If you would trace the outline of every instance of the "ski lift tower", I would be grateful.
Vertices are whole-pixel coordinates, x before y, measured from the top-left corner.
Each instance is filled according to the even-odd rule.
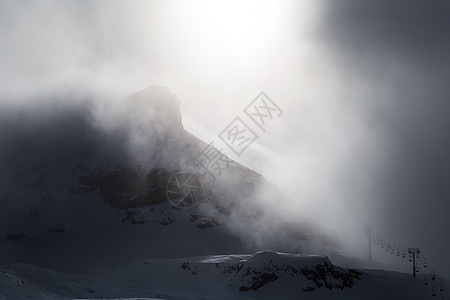
[[[416,272],[417,272],[416,268],[416,264],[415,259],[416,261],[416,255],[419,255],[420,251],[419,248],[409,248],[408,251],[409,254],[412,255],[413,271],[413,275],[414,279],[416,276]]]
[[[369,262],[372,261],[371,245],[372,231],[372,227],[371,225],[367,225],[365,228],[365,231],[368,237],[368,258]]]

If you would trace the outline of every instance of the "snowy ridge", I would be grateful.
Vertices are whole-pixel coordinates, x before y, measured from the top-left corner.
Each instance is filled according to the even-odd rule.
[[[426,299],[430,298],[429,288],[422,285],[420,279],[413,279],[410,275],[386,271],[354,270],[334,266],[326,256],[293,254],[265,251],[249,255],[227,255],[205,256],[189,258],[140,260],[112,272],[97,274],[70,274],[58,272],[28,264],[13,264],[0,269],[0,299],[7,299],[134,299],[308,299],[407,299]]]

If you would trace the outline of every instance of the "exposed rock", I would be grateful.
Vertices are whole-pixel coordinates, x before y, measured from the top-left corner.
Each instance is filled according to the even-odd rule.
[[[57,227],[48,228],[48,231],[53,234],[61,234],[65,233],[66,229],[65,228],[60,226],[55,226]]]
[[[25,216],[32,218],[39,216],[39,211],[38,207],[34,206],[36,207],[31,207],[31,208],[23,212],[22,215]]]
[[[126,166],[119,170],[99,172],[93,175],[87,175],[79,177],[79,182],[87,188],[85,189],[92,190],[98,188],[102,197],[106,203],[112,207],[123,209],[139,207],[153,205],[167,200],[166,190],[167,182],[172,173],[161,169],[157,169],[140,166]]]
[[[197,215],[193,214],[191,217],[190,221],[193,222],[195,222],[197,227],[201,229],[204,229],[210,227],[216,226],[220,226],[222,224],[214,217],[210,217],[201,215]]]
[[[28,237],[27,235],[23,233],[19,233],[13,234],[7,233],[9,234],[6,234],[5,238],[12,241],[15,241]]]

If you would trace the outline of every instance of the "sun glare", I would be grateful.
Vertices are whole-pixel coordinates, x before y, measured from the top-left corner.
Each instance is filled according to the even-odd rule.
[[[182,31],[183,37],[192,46],[193,50],[204,56],[212,56],[235,61],[249,60],[253,57],[257,57],[270,49],[283,32],[283,23],[287,18],[287,6],[285,2],[267,1],[214,1],[199,0],[195,1],[183,2],[177,15],[177,22]]]

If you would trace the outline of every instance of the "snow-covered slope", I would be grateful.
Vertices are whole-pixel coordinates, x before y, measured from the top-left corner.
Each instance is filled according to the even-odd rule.
[[[222,255],[187,258],[154,260],[154,259],[141,260],[111,272],[85,275],[60,273],[26,264],[14,264],[0,270],[0,298],[11,299],[60,299],[83,298],[95,299],[130,298],[147,299],[151,298],[160,299],[378,299],[431,299],[431,285],[425,286],[420,279],[413,279],[410,275],[385,271],[353,270],[334,266],[327,257],[287,254],[267,251],[248,255]],[[434,287],[438,292],[440,297],[449,297],[450,293],[438,291],[437,278]]]

